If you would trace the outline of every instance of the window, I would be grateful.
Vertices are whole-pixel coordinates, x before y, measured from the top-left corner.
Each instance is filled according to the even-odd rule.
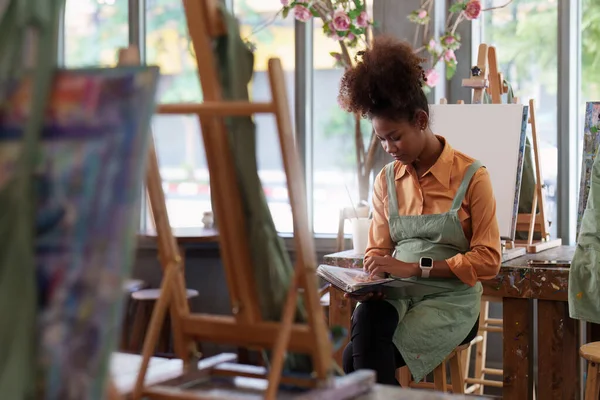
[[[314,78],[313,91],[313,119],[314,123],[312,147],[313,153],[313,226],[316,234],[337,234],[340,208],[356,205],[359,201],[354,134],[355,124],[354,116],[343,111],[336,102],[340,80],[344,72],[342,68],[335,66],[335,61],[329,53],[341,51],[338,42],[325,36],[322,31],[322,20],[314,18],[313,47]],[[363,120],[361,126],[365,147],[369,145],[371,134],[371,127],[369,121]],[[372,0],[367,3],[367,13],[372,17]],[[350,232],[348,225],[345,233]]]
[[[128,46],[128,6],[127,1],[108,0],[67,0],[65,7],[65,65],[70,68],[93,66],[113,66],[117,63],[118,49]]]
[[[209,176],[199,124],[195,116],[171,116],[154,116],[153,128],[171,225],[175,227],[201,227],[202,212],[211,210]],[[155,0],[148,1],[146,46],[148,63],[159,65],[161,69],[161,81],[159,87],[159,98],[161,103],[202,101],[202,96],[182,3],[178,1]],[[268,101],[271,97],[267,71],[267,62],[270,57],[280,57],[286,72],[287,91],[291,102],[294,98],[294,30],[293,21],[274,17],[280,8],[279,2],[267,2],[260,0],[236,0],[234,4],[234,12],[240,22],[241,36],[255,48],[255,73],[249,88],[252,101]],[[293,226],[275,121],[273,116],[255,116],[257,135],[257,153],[260,177],[276,227],[280,232],[292,232]]]
[[[581,174],[581,156],[583,148],[583,137],[585,117],[585,103],[589,101],[600,101],[600,48],[598,44],[600,39],[600,2],[597,0],[582,0],[581,43],[581,91],[580,98],[582,102],[579,109],[580,113],[579,120],[581,121],[579,132],[577,132],[578,142],[577,156],[579,161],[576,166],[577,187],[579,187],[579,181]]]
[[[249,88],[251,101],[269,101],[271,97],[267,71],[267,63],[269,58],[276,57],[280,58],[284,69],[288,99],[290,104],[292,119],[294,114],[295,31],[293,18],[282,19],[278,13],[281,7],[281,3],[277,1],[253,0],[234,0],[234,12],[240,23],[241,36],[254,48],[254,76]],[[254,119],[256,127],[258,169],[270,210],[276,227],[279,232],[285,232],[289,233],[293,231],[293,221],[287,191],[286,180],[282,162],[279,140],[274,117],[270,115],[256,115]]]
[[[506,7],[498,8],[484,13],[482,24],[482,42],[496,47],[500,72],[504,74],[505,78],[512,86],[516,96],[525,103],[534,98],[536,107],[536,117],[542,176],[547,192],[546,200],[547,214],[551,220],[551,235],[556,238],[556,192],[558,155],[557,150],[557,36],[557,0],[515,0]],[[506,0],[484,0],[484,8],[497,7],[506,4]]]
[[[173,227],[201,227],[203,212],[211,210],[209,183],[207,166],[199,124],[197,117],[189,115],[157,115],[153,118],[152,127],[170,221]],[[158,90],[158,101],[162,103],[185,102],[201,102],[202,96],[196,66],[196,61],[192,51],[182,1],[155,0],[147,2],[146,17],[147,24],[146,41],[147,63],[160,66],[161,74]]]

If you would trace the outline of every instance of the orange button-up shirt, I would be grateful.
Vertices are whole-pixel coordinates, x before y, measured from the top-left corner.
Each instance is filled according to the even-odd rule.
[[[491,279],[499,273],[501,261],[501,241],[496,216],[496,205],[489,174],[485,168],[480,168],[473,176],[458,214],[464,233],[470,244],[470,250],[464,254],[458,254],[446,260],[453,273],[463,282],[472,286],[479,280]],[[399,215],[419,215],[444,213],[450,210],[452,202],[465,174],[473,159],[453,149],[443,138],[438,136],[444,145],[441,155],[429,170],[419,177],[412,166],[406,166],[398,162],[394,164],[396,194],[398,199]],[[386,174],[384,169],[377,176],[374,183],[373,206],[373,218],[370,229],[368,245],[365,257],[391,255],[395,246],[390,236],[388,220],[389,216]]]

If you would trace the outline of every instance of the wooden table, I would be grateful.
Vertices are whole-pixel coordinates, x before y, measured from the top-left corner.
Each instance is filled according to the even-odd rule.
[[[500,272],[494,279],[482,282],[485,295],[502,298],[503,310],[503,398],[514,400],[533,399],[534,323],[538,325],[537,350],[538,385],[536,394],[538,399],[579,399],[579,369],[578,348],[579,322],[569,318],[567,301],[568,271],[575,247],[562,246],[536,254],[528,254],[503,263]],[[340,325],[349,329],[351,308],[348,300],[333,290],[330,299],[330,323]],[[343,267],[362,267],[362,256],[350,251],[325,255],[323,263]],[[537,307],[538,321],[533,321],[534,307]]]

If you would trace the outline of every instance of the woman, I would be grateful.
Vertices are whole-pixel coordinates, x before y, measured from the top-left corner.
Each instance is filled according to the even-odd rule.
[[[500,238],[495,212],[495,202],[489,175],[479,162],[453,149],[443,137],[435,135],[430,129],[428,103],[422,89],[426,79],[419,59],[408,44],[386,37],[378,37],[353,68],[347,70],[342,78],[339,99],[343,108],[371,119],[373,128],[385,151],[395,159],[380,172],[374,181],[373,216],[363,268],[372,274],[385,274],[405,278],[413,277],[419,281],[446,288],[434,294],[421,291],[415,286],[416,292],[408,298],[382,298],[381,294],[359,299],[360,303],[353,315],[351,339],[344,352],[344,370],[348,373],[358,369],[376,370],[378,383],[398,385],[395,374],[397,368],[407,365],[417,382],[434,369],[458,345],[469,342],[476,336],[482,287],[478,280],[494,278],[499,271],[501,260]]]

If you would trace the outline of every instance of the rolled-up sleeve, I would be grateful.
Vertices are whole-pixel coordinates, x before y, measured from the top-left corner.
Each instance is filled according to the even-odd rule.
[[[374,189],[372,202],[373,204],[373,216],[369,232],[368,245],[366,250],[365,257],[391,255],[394,247],[390,236],[388,220],[385,212],[386,204],[385,199],[387,196],[387,185],[385,177],[385,168],[377,176],[374,182]]]
[[[496,217],[496,204],[489,174],[485,168],[481,168],[474,176],[466,195],[469,202],[472,236],[470,242],[470,250],[464,254],[458,254],[446,260],[449,267],[458,278],[465,283],[472,286],[479,280],[493,279],[499,273],[501,262],[501,243],[498,225]]]

